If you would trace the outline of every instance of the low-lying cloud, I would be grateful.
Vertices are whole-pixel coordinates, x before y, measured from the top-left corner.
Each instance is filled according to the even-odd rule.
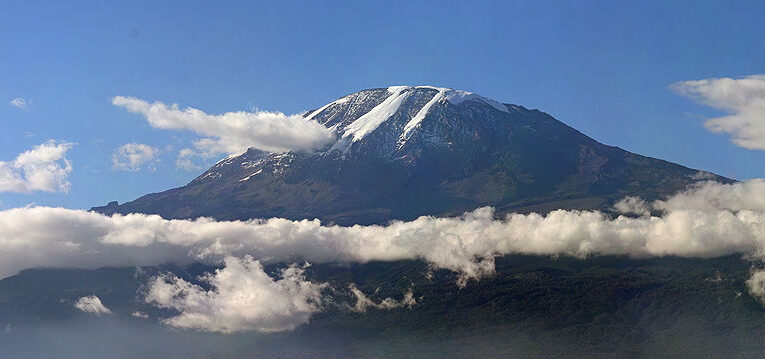
[[[135,214],[107,216],[87,211],[45,207],[16,208],[0,212],[0,247],[5,249],[0,255],[0,279],[27,268],[42,267],[96,268],[107,265],[155,265],[170,262],[181,264],[197,261],[220,263],[228,256],[242,257],[249,255],[262,262],[359,262],[422,259],[439,268],[452,270],[472,279],[493,273],[495,256],[513,254],[588,256],[601,255],[712,257],[741,253],[757,257],[765,256],[765,200],[765,180],[757,179],[735,184],[707,183],[693,187],[666,200],[652,203],[651,208],[664,214],[612,218],[598,211],[557,210],[546,214],[512,214],[497,220],[491,207],[480,208],[456,218],[421,217],[412,221],[394,221],[387,225],[356,226],[348,227],[322,225],[319,220],[294,221],[278,218],[244,221],[217,221],[207,218],[192,220],[166,220],[156,215]]]
[[[234,257],[225,258],[225,267],[205,276],[201,279],[213,287],[209,291],[170,274],[157,277],[150,283],[146,301],[159,307],[175,309],[182,314],[165,319],[165,323],[174,327],[227,333],[252,330],[263,332],[276,332],[290,330],[308,321],[312,315],[320,310],[322,296],[321,291],[325,285],[313,283],[305,279],[302,268],[294,265],[282,270],[279,279],[273,279],[265,272],[261,263],[250,256],[241,259]]]
[[[741,78],[714,78],[692,81],[684,81],[673,84],[669,87],[679,94],[693,99],[700,103],[704,104],[728,113],[726,116],[711,119],[705,122],[705,127],[714,133],[727,133],[731,135],[733,144],[749,149],[765,150],[765,75],[754,75]]]
[[[546,214],[511,214],[498,220],[491,208],[480,208],[456,218],[421,217],[412,221],[393,221],[387,225],[351,226],[322,225],[319,220],[294,221],[280,218],[244,221],[216,221],[206,218],[191,220],[167,220],[155,215],[135,214],[107,216],[88,211],[43,207],[17,208],[0,212],[0,278],[11,276],[24,269],[40,267],[91,268],[105,266],[157,265],[167,263],[186,264],[197,261],[213,264],[225,263],[225,267],[203,279],[212,287],[211,292],[173,276],[160,277],[151,283],[148,300],[156,305],[178,310],[180,314],[165,321],[172,326],[227,332],[243,330],[277,331],[290,329],[308,320],[320,301],[321,283],[312,283],[303,278],[301,267],[291,266],[274,279],[263,272],[262,263],[312,263],[388,261],[415,259],[426,261],[433,267],[460,273],[459,285],[495,273],[494,257],[512,254],[575,256],[624,255],[636,257],[673,256],[706,258],[738,254],[754,259],[765,259],[765,180],[757,179],[736,184],[701,183],[665,200],[648,203],[638,199],[628,199],[620,206],[626,211],[637,215],[612,217],[596,211],[558,210]],[[413,306],[414,296],[377,303],[352,290],[360,309]],[[753,277],[750,291],[757,296],[760,281]],[[250,304],[247,310],[239,308],[238,299]],[[271,299],[263,302],[257,295],[264,295]],[[282,305],[273,307],[266,302]]]
[[[79,298],[75,303],[75,307],[81,311],[98,315],[111,314],[111,310],[106,307],[101,301],[100,298],[94,295]]]
[[[189,107],[182,109],[176,104],[168,105],[158,101],[151,103],[134,97],[116,96],[111,100],[114,105],[124,108],[133,113],[143,115],[152,127],[161,129],[188,130],[202,136],[193,143],[195,150],[188,149],[178,165],[182,167],[189,167],[188,159],[191,154],[204,157],[211,157],[220,153],[233,154],[242,153],[251,147],[270,152],[303,151],[314,151],[328,144],[334,137],[330,130],[313,120],[307,120],[300,114],[288,115],[278,112],[259,111],[253,112],[229,112],[218,115],[210,115],[198,109]]]
[[[746,282],[747,287],[750,295],[755,298],[763,304],[765,304],[765,270],[760,269],[753,271],[750,277]]]
[[[414,296],[412,289],[404,293],[403,298],[398,300],[388,297],[378,302],[376,302],[371,299],[357,287],[353,283],[349,287],[350,292],[355,297],[356,301],[354,305],[349,307],[352,311],[359,312],[366,312],[369,308],[387,310],[405,307],[410,308],[417,304],[417,302]]]
[[[68,180],[68,176],[72,170],[72,164],[66,157],[66,153],[74,144],[50,140],[20,154],[13,160],[8,162],[0,161],[0,192],[30,193],[39,191],[50,192],[60,192],[67,193],[72,185]]]

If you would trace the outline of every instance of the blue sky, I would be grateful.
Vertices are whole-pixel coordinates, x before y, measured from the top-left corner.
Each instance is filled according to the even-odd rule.
[[[733,145],[727,135],[711,133],[704,126],[705,119],[722,115],[719,110],[701,105],[668,89],[675,82],[724,77],[739,77],[765,73],[765,3],[740,1],[636,2],[590,1],[530,2],[448,2],[226,2],[170,2],[5,1],[0,4],[0,161],[13,161],[17,155],[51,139],[74,144],[66,155],[72,166],[69,193],[0,193],[0,209],[31,204],[86,208],[113,200],[127,201],[144,194],[183,185],[202,171],[176,167],[178,152],[199,136],[188,131],[153,129],[143,117],[112,104],[112,98],[119,95],[201,109],[210,114],[258,108],[292,114],[314,108],[360,89],[393,85],[435,85],[472,91],[502,101],[542,110],[603,143],[740,179],[765,176],[765,152]],[[111,156],[119,146],[134,141],[158,149],[155,170],[124,171],[113,168]],[[214,163],[217,158],[197,158],[199,167]],[[12,99],[23,98],[28,104],[14,107]]]

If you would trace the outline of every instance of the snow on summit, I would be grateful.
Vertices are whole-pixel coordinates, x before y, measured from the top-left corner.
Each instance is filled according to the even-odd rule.
[[[346,127],[342,137],[352,137],[353,142],[360,140],[373,131],[381,124],[387,120],[397,112],[403,101],[409,94],[410,87],[402,86],[392,86],[387,89],[392,94],[380,104],[375,107],[370,111],[363,115]]]
[[[450,90],[443,88],[439,88],[437,94],[433,96],[433,98],[421,108],[418,112],[404,127],[404,131],[400,137],[398,141],[406,141],[414,128],[418,126],[419,124],[425,117],[429,112],[432,106],[437,102],[445,98],[446,92]]]
[[[338,137],[337,141],[331,146],[330,151],[335,150],[346,152],[352,144],[365,138],[374,132],[384,123],[395,116],[399,116],[404,122],[397,127],[401,132],[395,135],[399,148],[406,143],[432,110],[440,104],[448,103],[454,105],[470,102],[487,105],[499,111],[508,113],[507,106],[497,101],[470,92],[441,87],[427,86],[392,86],[385,89],[376,89],[364,90],[347,96],[325,105],[305,117],[310,120],[317,120],[328,126]]]

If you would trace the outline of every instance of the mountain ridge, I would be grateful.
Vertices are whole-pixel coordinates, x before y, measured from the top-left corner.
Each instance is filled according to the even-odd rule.
[[[355,92],[306,113],[304,119],[317,121],[335,134],[335,141],[314,153],[301,152],[269,153],[251,148],[243,154],[224,158],[185,186],[145,196],[121,205],[113,204],[91,209],[105,214],[138,212],[159,214],[167,218],[193,218],[203,216],[224,220],[239,220],[268,217],[282,217],[290,219],[318,218],[326,222],[344,225],[384,223],[393,219],[408,220],[424,215],[451,216],[482,206],[494,206],[498,215],[510,212],[545,212],[555,209],[594,209],[607,211],[614,202],[625,196],[639,196],[649,200],[662,198],[701,180],[732,181],[723,177],[602,144],[543,112],[511,104],[505,104],[465,91],[429,86],[394,86]]]

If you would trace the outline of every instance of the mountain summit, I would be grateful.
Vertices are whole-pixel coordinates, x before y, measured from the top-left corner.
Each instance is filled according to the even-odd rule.
[[[305,114],[306,119],[318,121],[335,133],[335,141],[318,152],[268,153],[254,149],[222,160],[185,186],[145,196],[121,205],[113,203],[92,209],[106,214],[138,212],[159,214],[166,218],[191,218],[206,216],[224,220],[276,217],[293,219],[314,218],[343,225],[383,223],[393,219],[409,220],[422,215],[457,215],[481,206],[494,206],[499,214],[510,212],[546,212],[553,209],[606,209],[623,196],[639,196],[649,200],[669,195],[698,180],[730,181],[707,172],[690,169],[670,162],[642,156],[599,143],[545,113],[515,105],[502,103],[465,91],[427,86],[394,86],[356,92]]]

